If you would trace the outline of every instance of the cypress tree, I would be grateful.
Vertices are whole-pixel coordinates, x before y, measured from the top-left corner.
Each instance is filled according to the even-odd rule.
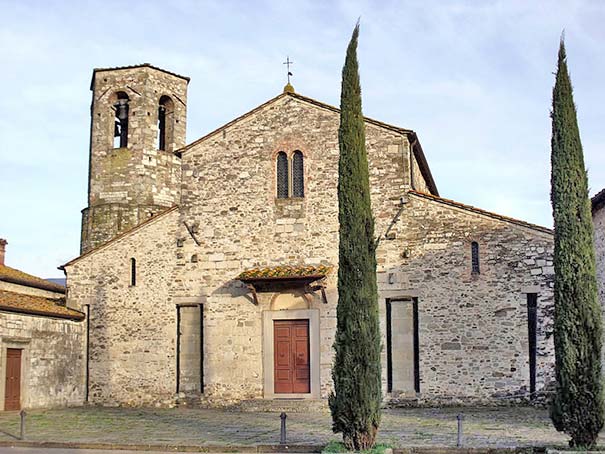
[[[333,431],[343,435],[343,442],[349,451],[373,448],[380,421],[381,389],[381,379],[379,315],[377,297],[374,221],[372,216],[369,186],[369,175],[365,139],[365,127],[361,104],[361,92],[357,61],[358,23],[353,32],[348,48],[342,74],[339,138],[340,151],[338,189],[339,215],[339,253],[337,327],[334,345],[335,357],[332,373],[334,390],[329,399],[333,422]]]
[[[551,405],[551,415],[555,428],[571,436],[570,446],[589,448],[593,447],[604,422],[600,359],[602,325],[600,308],[597,297],[593,228],[587,180],[571,83],[568,72],[564,42],[562,37],[560,44],[555,86],[553,92],[551,155],[551,194],[555,231],[554,265],[555,271],[555,311],[554,334],[556,361],[556,394]]]

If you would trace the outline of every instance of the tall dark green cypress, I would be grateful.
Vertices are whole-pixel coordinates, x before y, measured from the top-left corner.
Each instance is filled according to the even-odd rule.
[[[339,135],[340,152],[338,190],[339,212],[339,251],[337,329],[334,346],[335,358],[332,374],[335,389],[329,400],[333,422],[333,431],[342,433],[344,443],[349,450],[369,449],[374,445],[380,421],[381,389],[381,379],[379,315],[377,297],[374,223],[371,210],[368,163],[365,142],[365,127],[361,104],[361,92],[358,69],[357,50],[359,23],[355,27],[348,48],[342,74],[341,105]]]
[[[551,155],[551,193],[555,230],[554,266],[555,270],[555,312],[554,335],[556,359],[556,394],[551,405],[551,417],[557,430],[570,435],[570,446],[590,448],[595,445],[598,434],[604,424],[600,358],[602,326],[601,312],[597,297],[597,291],[591,210],[584,160],[570,78],[568,72],[564,42],[561,38],[555,85],[553,91]]]

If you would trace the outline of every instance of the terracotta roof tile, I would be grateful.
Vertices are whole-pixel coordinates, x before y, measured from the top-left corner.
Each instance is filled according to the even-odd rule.
[[[257,268],[250,269],[243,272],[236,278],[240,280],[267,279],[277,279],[286,278],[290,279],[310,277],[321,277],[325,276],[331,272],[332,268],[331,266],[321,265],[316,266],[312,265],[304,265],[300,266],[280,266]]]
[[[489,217],[525,227],[545,233],[553,234],[553,230],[545,227],[534,224],[488,211],[469,205],[464,204],[448,199],[428,194],[415,191],[411,191],[408,193],[451,206],[480,214]]]
[[[41,289],[65,294],[66,288],[63,286],[29,274],[13,268],[4,265],[0,265],[0,281],[3,281],[17,284]]]
[[[54,299],[37,296],[27,295],[8,291],[0,290],[0,311],[4,311],[27,314],[69,319],[80,321],[86,317],[82,312],[72,309],[60,304],[65,299]]]

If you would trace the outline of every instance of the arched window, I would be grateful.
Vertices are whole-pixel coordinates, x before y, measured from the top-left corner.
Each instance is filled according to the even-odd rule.
[[[132,286],[136,286],[136,259],[131,257],[130,262],[130,285]]]
[[[475,274],[479,274],[480,272],[480,267],[479,248],[479,244],[475,241],[474,240],[471,244],[471,253],[472,273]]]
[[[117,100],[113,107],[114,107],[115,111],[114,134],[114,141],[113,148],[124,148],[128,146],[128,137],[129,99],[128,95],[124,92],[117,92]]]
[[[277,181],[277,198],[287,198],[289,193],[288,189],[289,185],[288,159],[285,152],[279,152],[277,155],[276,169]]]
[[[173,125],[172,121],[174,109],[172,101],[169,97],[164,95],[159,99],[158,114],[158,129],[157,146],[158,150],[166,150],[167,144],[172,143]]]
[[[304,197],[304,167],[303,156],[302,152],[298,150],[294,152],[292,159],[292,178],[293,182],[292,186],[293,192],[293,197]]]

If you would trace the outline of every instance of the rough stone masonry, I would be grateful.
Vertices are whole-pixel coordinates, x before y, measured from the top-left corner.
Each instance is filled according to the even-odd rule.
[[[169,404],[180,396],[201,403],[224,405],[244,401],[295,399],[323,401],[332,389],[331,369],[336,321],[338,249],[337,199],[339,114],[336,108],[292,92],[283,93],[184,147],[187,79],[148,65],[94,70],[89,207],[84,210],[82,255],[65,265],[70,307],[90,306],[89,377],[90,402],[102,404]],[[551,382],[554,357],[552,335],[553,292],[552,233],[549,229],[499,215],[440,197],[418,138],[415,132],[366,118],[372,207],[376,221],[379,294],[383,340],[383,382],[385,402],[406,405],[439,403],[474,404],[501,404],[531,399]],[[123,91],[131,104],[127,147],[113,148],[113,105]],[[170,149],[157,150],[159,103],[168,96],[174,106]],[[297,334],[302,341],[280,341],[291,334],[275,331],[287,321],[308,321],[308,330]],[[295,153],[303,156],[304,197],[292,197],[292,181],[302,176],[293,164]],[[309,392],[278,392],[277,384],[293,379],[308,380]],[[277,156],[281,151],[287,155],[287,174],[278,174]],[[289,197],[277,197],[277,179],[290,185]],[[332,268],[326,275],[307,277],[302,269],[315,270]],[[238,277],[246,270],[261,277],[244,282]]]

